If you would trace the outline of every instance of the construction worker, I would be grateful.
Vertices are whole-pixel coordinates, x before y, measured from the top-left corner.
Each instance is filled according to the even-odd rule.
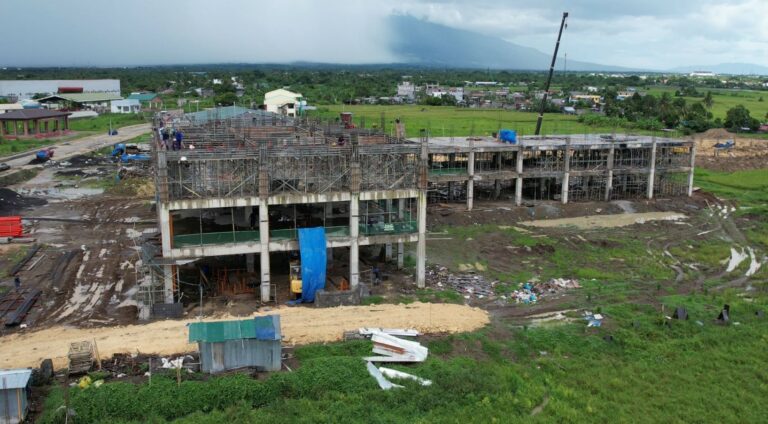
[[[16,291],[18,291],[20,290],[21,282],[18,273],[14,274],[14,284]]]

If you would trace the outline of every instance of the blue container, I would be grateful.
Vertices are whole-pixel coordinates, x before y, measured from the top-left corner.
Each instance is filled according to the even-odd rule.
[[[37,152],[36,155],[37,158],[42,160],[43,159],[47,159],[48,157],[48,152],[43,150]]]
[[[517,135],[515,130],[503,129],[499,132],[499,137],[502,142],[504,142],[512,144],[516,144],[517,140]]]

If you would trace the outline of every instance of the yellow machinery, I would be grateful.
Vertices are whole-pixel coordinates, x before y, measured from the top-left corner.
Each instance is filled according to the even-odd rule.
[[[290,288],[292,297],[296,298],[301,297],[302,291],[301,265],[299,259],[294,259],[289,262],[290,270],[289,274],[290,282]]]

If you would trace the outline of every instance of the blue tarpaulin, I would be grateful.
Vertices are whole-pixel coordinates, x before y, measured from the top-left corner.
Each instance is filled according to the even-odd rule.
[[[314,228],[302,228],[298,229],[299,242],[301,259],[302,287],[302,302],[313,302],[315,298],[315,292],[319,289],[324,288],[326,279],[326,245],[325,228],[321,227]]]

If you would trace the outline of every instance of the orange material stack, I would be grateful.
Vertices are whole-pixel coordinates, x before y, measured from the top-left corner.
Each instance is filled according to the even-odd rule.
[[[8,216],[6,217],[0,217],[0,237],[21,237],[23,233],[22,219],[21,216]]]

